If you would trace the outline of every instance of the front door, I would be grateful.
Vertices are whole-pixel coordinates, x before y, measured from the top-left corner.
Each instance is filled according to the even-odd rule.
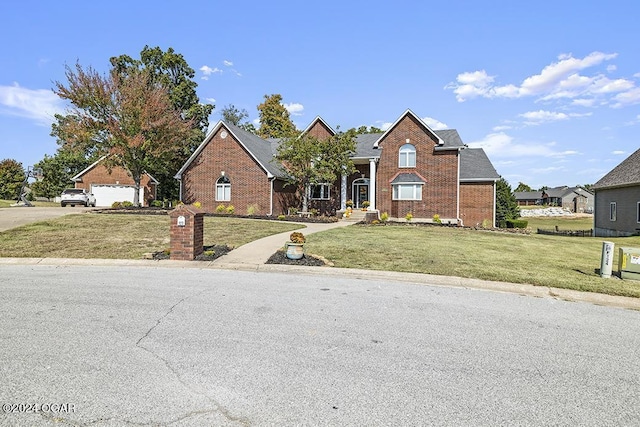
[[[364,178],[360,178],[353,182],[353,191],[354,207],[360,209],[364,201],[369,201],[369,179]]]

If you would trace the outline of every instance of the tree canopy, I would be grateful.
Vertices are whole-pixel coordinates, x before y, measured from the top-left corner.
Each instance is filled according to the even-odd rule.
[[[383,133],[384,131],[376,127],[372,126],[368,127],[363,125],[357,128],[352,128],[353,132],[354,130],[356,134],[366,134]]]
[[[257,131],[255,127],[251,122],[247,121],[249,114],[246,109],[240,110],[232,104],[230,104],[224,107],[223,107],[221,111],[222,119],[226,122],[230,123],[243,129],[246,131],[256,134]]]
[[[90,67],[84,69],[77,63],[74,69],[67,65],[65,73],[68,83],[55,82],[54,92],[63,99],[68,100],[72,105],[67,116],[56,116],[59,122],[53,126],[53,132],[67,148],[85,153],[89,152],[107,156],[104,163],[107,168],[122,166],[132,177],[136,186],[134,204],[139,205],[138,197],[141,177],[146,171],[154,171],[162,165],[167,165],[179,155],[186,152],[185,145],[194,132],[193,119],[187,121],[183,116],[183,112],[176,110],[170,98],[169,90],[157,82],[151,69],[129,69],[124,73],[116,67],[104,76]]]
[[[260,125],[258,131],[258,135],[263,138],[287,138],[295,136],[297,132],[296,128],[290,118],[290,114],[282,103],[282,97],[280,94],[264,95],[264,102],[258,105]]]
[[[20,196],[19,192],[25,179],[25,172],[21,163],[13,159],[4,159],[0,161],[0,199],[17,200]]]
[[[522,183],[524,182],[519,182],[518,186],[514,189],[514,192],[529,192],[533,191],[531,187],[526,184]]]
[[[511,190],[511,185],[503,178],[501,177],[496,183],[496,219],[497,225],[502,221],[516,219],[520,217],[519,208],[514,195]]]
[[[308,209],[309,190],[311,185],[325,183],[332,183],[342,174],[351,174],[356,170],[350,156],[355,152],[355,132],[351,130],[346,132],[340,132],[329,138],[320,140],[308,134],[304,134],[298,137],[285,138],[278,147],[276,158],[282,162],[289,176],[289,182],[297,186],[302,198],[302,209],[305,213]]]
[[[65,188],[73,187],[70,179],[86,168],[98,158],[94,157],[87,157],[83,152],[66,149],[61,146],[53,156],[44,155],[46,156],[33,166],[41,169],[43,173],[43,177],[41,181],[34,182],[31,186],[31,189],[36,196],[51,198],[59,196]]]

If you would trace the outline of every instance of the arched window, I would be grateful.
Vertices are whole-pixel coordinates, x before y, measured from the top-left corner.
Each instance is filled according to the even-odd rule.
[[[216,201],[231,201],[231,184],[229,178],[225,176],[221,176],[216,183]]]
[[[411,144],[405,144],[400,147],[399,154],[399,167],[416,167],[416,151],[415,147]]]

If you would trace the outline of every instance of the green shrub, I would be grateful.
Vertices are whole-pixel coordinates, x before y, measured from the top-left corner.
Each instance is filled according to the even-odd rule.
[[[528,220],[506,220],[506,228],[518,228],[523,229],[527,228],[528,224]]]
[[[411,212],[410,212],[405,215],[405,218],[408,223],[409,222],[413,219],[413,216]]]
[[[311,215],[316,216],[320,213],[319,212],[318,209],[314,209],[316,208],[310,210]]]
[[[127,200],[128,201],[124,201],[121,203],[122,207],[133,207],[133,203],[132,202]]]
[[[376,219],[375,219],[371,221],[371,224],[374,225],[380,224],[380,221]]]
[[[387,212],[383,212],[381,215],[380,220],[383,222],[387,222],[389,219],[389,214]]]
[[[196,208],[200,209],[202,207],[202,203],[198,201],[197,200],[194,204],[193,202],[193,206]]]
[[[227,207],[223,204],[219,204],[216,208],[216,212],[218,213],[222,213],[225,212],[226,208]]]
[[[297,215],[298,213],[298,209],[294,207],[289,207],[288,210],[288,214],[291,215]]]
[[[154,200],[151,202],[151,206],[154,207],[163,207],[163,202],[158,200]]]
[[[116,201],[112,203],[111,207],[115,209],[119,209],[122,208],[122,202]]]
[[[492,223],[491,220],[487,219],[484,219],[482,222],[482,228],[487,229],[492,227]]]
[[[203,255],[208,256],[206,257],[213,256],[215,255],[215,250],[207,250],[203,252]]]
[[[278,215],[277,219],[280,220],[285,220],[286,218],[287,217],[283,214],[279,214],[281,215]]]
[[[228,205],[226,209],[226,212],[229,214],[233,214],[235,210],[235,207],[232,205]]]
[[[442,222],[440,218],[439,214],[434,214],[433,217],[433,222],[439,224],[443,223]]]
[[[251,215],[249,216],[255,215],[258,213],[259,209],[257,205],[251,204],[253,205],[248,206],[247,211],[247,215]]]

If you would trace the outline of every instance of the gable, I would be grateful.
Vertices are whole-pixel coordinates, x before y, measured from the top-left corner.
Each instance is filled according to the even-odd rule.
[[[315,138],[320,140],[329,138],[337,134],[320,116],[317,116],[305,130],[300,134],[303,135],[307,134]]]
[[[631,155],[607,174],[596,183],[593,187],[594,190],[613,187],[618,187],[636,185],[640,185],[640,148]]]
[[[78,182],[93,182],[98,183],[98,181],[121,181],[128,184],[133,184],[133,179],[125,169],[119,166],[114,166],[110,172],[102,162],[108,156],[103,156],[70,179],[71,181]],[[142,178],[141,182],[148,182],[152,184],[158,184],[159,182],[151,175],[145,172]],[[108,182],[99,182],[103,184]]]
[[[404,114],[397,119],[389,128],[386,132],[384,132],[374,144],[374,148],[378,148],[391,135],[395,135],[400,134],[400,138],[404,135],[404,139],[411,139],[410,136],[417,136],[416,133],[423,133],[433,140],[435,145],[440,146],[444,146],[444,141],[425,123],[416,115],[411,110],[407,110]]]

